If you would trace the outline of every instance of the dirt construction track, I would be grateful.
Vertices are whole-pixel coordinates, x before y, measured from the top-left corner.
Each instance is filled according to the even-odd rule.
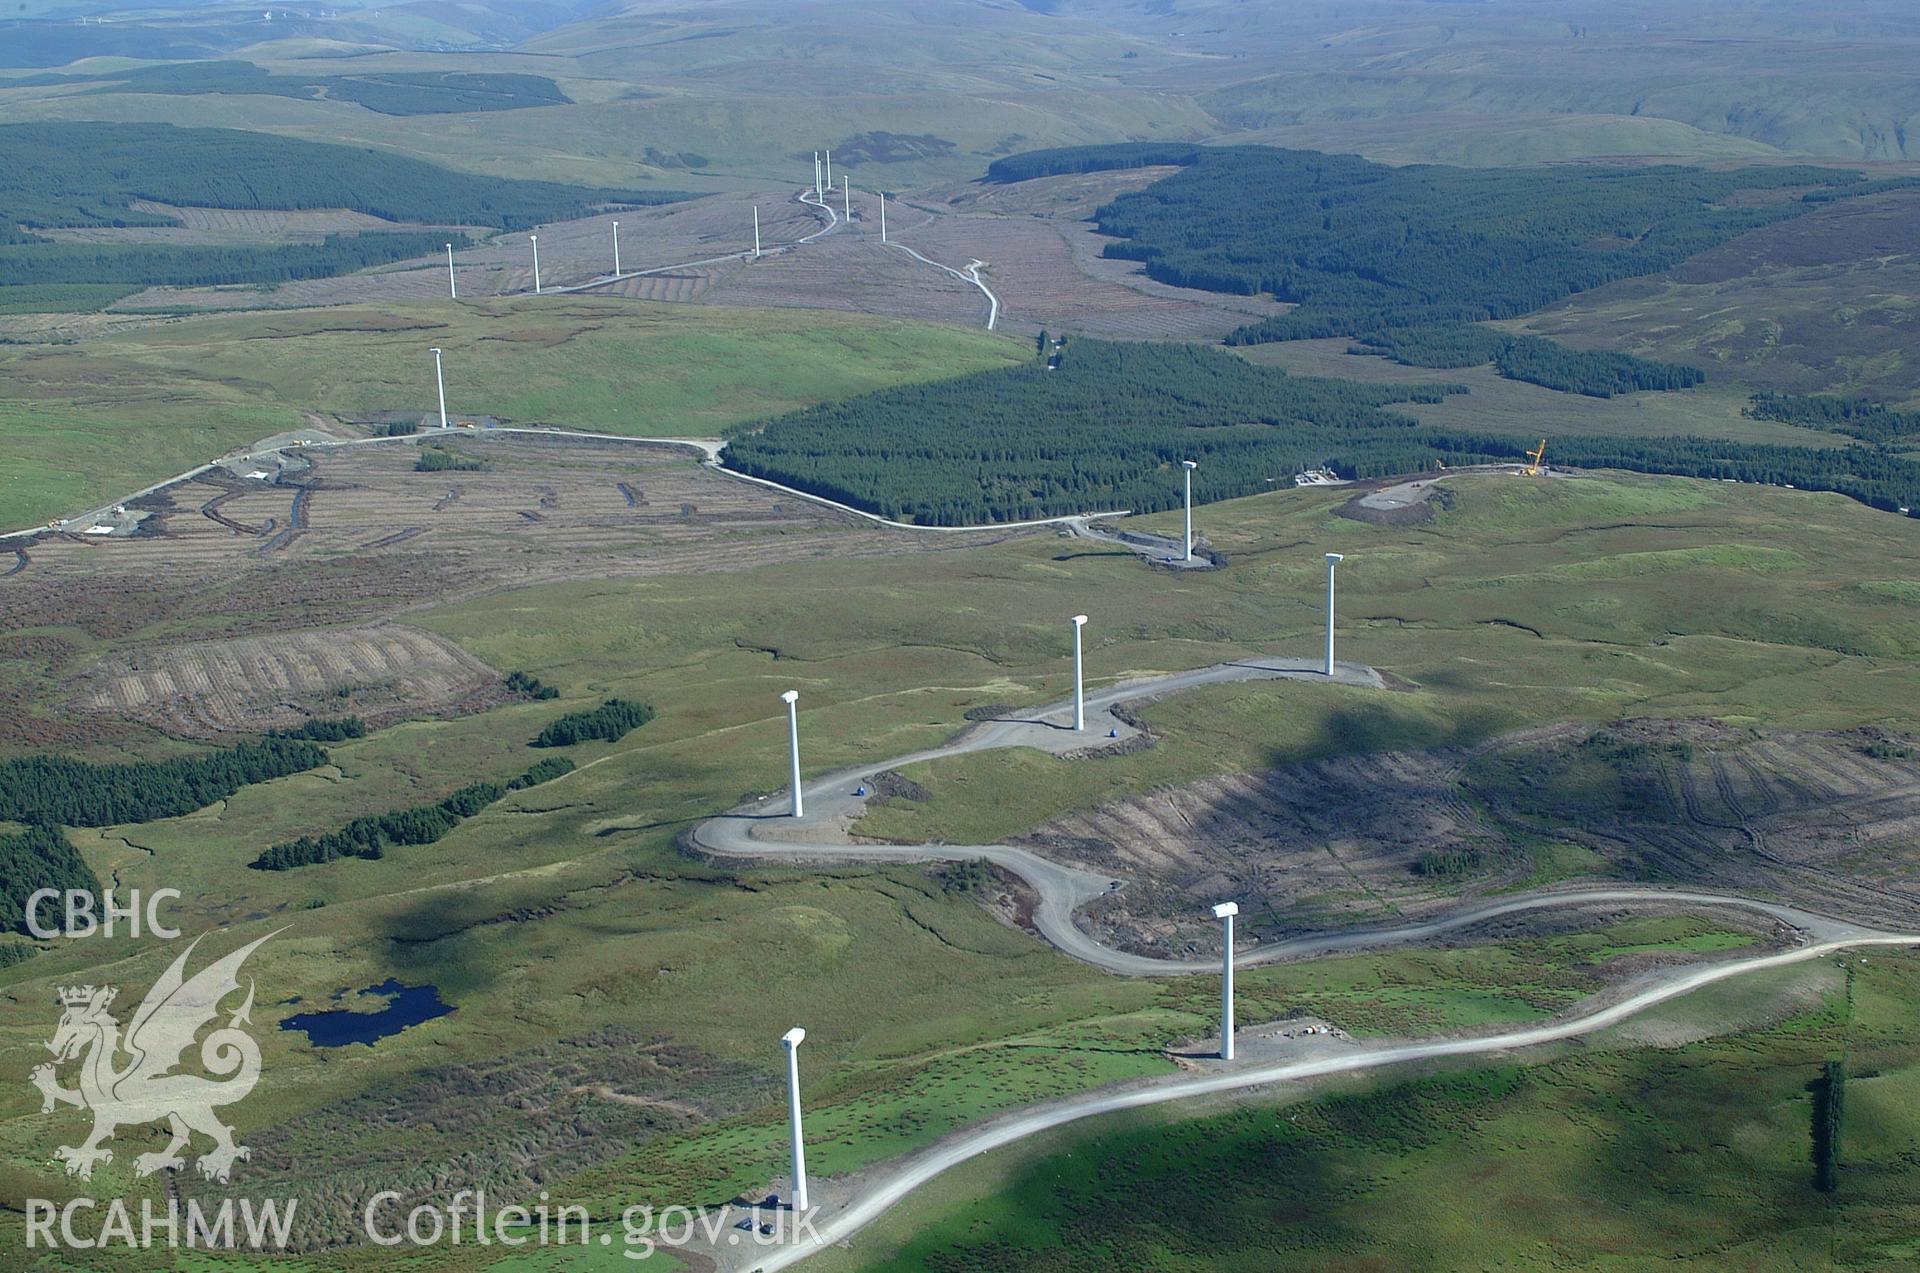
[[[818,1237],[749,1256],[715,1247],[723,1268],[773,1270],[799,1263],[827,1244],[844,1241],[921,1187],[960,1163],[1055,1127],[1104,1113],[1440,1057],[1500,1054],[1591,1034],[1710,984],[1855,948],[1914,946],[1920,936],[1734,893],[1611,886],[1509,896],[1425,921],[1322,935],[1263,946],[1235,961],[1248,964],[1426,941],[1517,912],[1589,905],[1731,908],[1767,916],[1795,930],[1800,944],[1793,949],[1714,963],[1661,967],[1645,973],[1611,999],[1588,1003],[1572,1014],[1495,1034],[1413,1041],[1366,1048],[1341,1047],[1302,1059],[1262,1060],[1257,1054],[1208,1064],[1197,1073],[1110,1088],[1020,1110],[958,1132],[928,1149],[868,1172],[813,1212]],[[875,775],[899,765],[993,747],[1024,745],[1066,753],[1107,732],[1129,729],[1116,706],[1212,681],[1318,676],[1303,664],[1248,661],[1115,687],[1089,697],[1086,733],[1063,728],[1068,707],[1060,704],[1024,719],[989,722],[932,751],[826,776],[805,786],[807,816],[792,819],[762,802],[707,821],[693,832],[694,844],[713,853],[804,861],[987,860],[1019,876],[1040,898],[1033,917],[1042,936],[1065,953],[1122,976],[1212,975],[1218,959],[1154,959],[1114,949],[1076,926],[1073,915],[1084,903],[1112,891],[1106,877],[1044,858],[1020,847],[1003,845],[879,845],[850,843],[845,829],[863,806]],[[1338,680],[1358,686],[1381,683],[1371,669],[1342,666]]]

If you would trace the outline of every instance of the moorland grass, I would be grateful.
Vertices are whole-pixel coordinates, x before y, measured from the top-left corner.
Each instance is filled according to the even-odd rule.
[[[1915,1216],[1911,1138],[1920,1128],[1911,1094],[1920,1078],[1920,1039],[1909,1005],[1920,984],[1920,961],[1910,954],[1874,955],[1845,990],[1830,966],[1791,973],[1801,1009],[1771,1025],[1672,1049],[1631,1048],[1606,1040],[1530,1067],[1480,1066],[1398,1075],[1317,1094],[1298,1090],[1198,1118],[1174,1110],[1096,1121],[960,1169],[819,1265],[824,1269],[955,1270],[1017,1267],[1053,1273],[1121,1267],[1187,1271],[1263,1267],[1515,1268],[1644,1267],[1681,1259],[1698,1268],[1771,1270],[1892,1268],[1911,1255]],[[1817,1194],[1810,1148],[1813,1080],[1836,1054],[1876,1077],[1848,1085],[1848,1138],[1835,1195]],[[1727,987],[1703,992],[1697,1000],[1738,999]]]
[[[1802,225],[1811,246],[1784,240],[1782,235],[1755,236],[1735,269],[1718,260],[1712,266],[1613,285],[1563,302],[1513,324],[1515,328],[1589,346],[1597,345],[1724,370],[1724,378],[1784,392],[1861,394],[1899,405],[1914,402],[1916,359],[1901,333],[1912,318],[1918,268],[1904,256],[1889,256],[1870,233],[1854,247],[1846,241],[1855,232],[1847,221],[1828,211]],[[1912,190],[1873,200],[1891,216],[1911,216]]]
[[[1210,1031],[1217,1016],[1217,989],[1194,978],[1154,983],[1109,983],[1108,1008],[1027,1033],[997,1027],[978,1040],[911,1056],[857,1053],[824,1062],[808,1118],[809,1160],[822,1175],[844,1174],[910,1151],[987,1115],[1116,1081],[1172,1073],[1166,1050]],[[1402,1035],[1498,1027],[1551,1015],[1599,988],[1604,964],[1627,953],[1729,951],[1752,945],[1752,936],[1689,917],[1627,921],[1579,935],[1518,940],[1466,950],[1392,953],[1245,970],[1237,997],[1244,1022],[1262,1022],[1307,1015],[1336,1021],[1357,1035]],[[781,1110],[772,1106],[659,1142],[575,1183],[601,1209],[616,1205],[622,1189],[645,1188],[648,1201],[697,1199],[715,1203],[775,1176],[786,1148]]]
[[[243,443],[299,426],[300,418],[293,409],[265,403],[249,403],[222,391],[200,393],[187,386],[177,399],[147,377],[117,387],[81,389],[82,397],[68,396],[72,388],[41,396],[28,368],[9,366],[11,400],[0,405],[0,530],[20,529],[106,503],[153,482],[200,464]]]
[[[1920,635],[1899,590],[1860,590],[1847,579],[1906,581],[1919,527],[1836,497],[1631,476],[1537,481],[1489,475],[1459,479],[1454,506],[1425,527],[1385,529],[1333,516],[1341,492],[1292,491],[1208,507],[1201,525],[1230,561],[1224,571],[1174,577],[1072,540],[1039,534],[984,548],[713,575],[542,584],[411,615],[496,667],[525,668],[562,695],[453,720],[410,722],[329,747],[332,767],[243,790],[224,804],[177,819],[74,835],[95,873],[132,888],[181,887],[183,927],[233,943],[286,926],[248,965],[278,1016],[390,977],[438,986],[455,1013],[389,1038],[351,1064],[268,1028],[261,1098],[240,1108],[243,1136],[427,1067],[499,1056],[616,1024],[774,1075],[781,1031],[805,1018],[816,1108],[837,1133],[822,1170],[842,1170],[932,1136],[988,1107],[1159,1067],[1157,1049],[1204,1030],[1212,1012],[1207,986],[1122,981],[1074,964],[913,868],[795,868],[685,859],[674,840],[692,821],[785,782],[780,689],[800,687],[809,772],[903,753],[950,736],[972,706],[1054,702],[1068,689],[1064,615],[1091,612],[1087,662],[1096,682],[1256,653],[1310,654],[1317,640],[1322,549],[1351,553],[1342,570],[1342,656],[1381,665],[1418,688],[1382,694],[1295,682],[1218,687],[1148,707],[1163,742],[1135,755],[1076,763],[1036,759],[966,795],[944,763],[925,776],[933,799],[883,810],[904,834],[1022,830],[1053,812],[1179,778],[1351,750],[1472,738],[1523,724],[1635,714],[1706,715],[1812,728],[1910,720]],[[1307,1007],[1368,1032],[1461,1027],[1552,1012],[1582,990],[1577,965],[1595,950],[1476,959],[1433,954],[1248,974],[1249,1017]],[[552,719],[612,695],[653,703],[656,720],[621,741],[567,747],[575,772],[503,800],[433,844],[276,875],[243,869],[267,845],[524,770],[527,740]],[[779,1109],[730,1109],[686,1141],[656,1140],[564,1187],[596,1202],[701,1200],[777,1172]],[[26,1066],[46,1035],[53,985],[79,979],[145,986],[173,954],[162,944],[93,938],[0,971],[0,1065]],[[65,1125],[21,1086],[0,1094],[0,1159],[31,1189]],[[1787,550],[1796,559],[1768,572],[1703,559],[1663,573],[1558,579],[1565,563],[1719,546]],[[1608,934],[1595,949],[1729,941],[1700,932]],[[99,1187],[132,1187],[130,1142]]]
[[[893,800],[868,812],[858,829],[880,838],[981,844],[1015,834],[1064,811],[1213,773],[1250,771],[1292,758],[1475,741],[1528,720],[1601,719],[1623,715],[1709,715],[1745,721],[1829,728],[1874,719],[1904,729],[1920,628],[1897,578],[1866,590],[1849,581],[1882,578],[1920,530],[1908,519],[1842,508],[1833,498],[1675,479],[1588,477],[1546,481],[1490,475],[1452,480],[1459,498],[1425,527],[1381,529],[1328,515],[1343,496],[1302,493],[1271,498],[1298,510],[1291,518],[1248,517],[1261,501],[1233,501],[1204,510],[1196,522],[1234,566],[1222,576],[1186,576],[1165,591],[1190,603],[1194,629],[1268,649],[1307,653],[1316,627],[1321,548],[1341,550],[1341,657],[1370,662],[1412,683],[1412,690],[1387,696],[1306,682],[1212,687],[1149,706],[1143,714],[1168,745],[1113,757],[1072,762],[1027,751],[988,752],[911,766],[903,771],[929,798]],[[1150,666],[1133,645],[1145,618],[1131,608],[1089,627],[1089,664],[1102,679]],[[1145,525],[1178,534],[1177,516],[1145,519]],[[1098,595],[1076,597],[1098,616]],[[1876,712],[1874,685],[1888,691]]]
[[[81,283],[61,284],[0,286],[0,315],[40,313],[87,313],[99,310],[140,289],[133,285]]]
[[[584,299],[530,298],[451,304],[415,304],[197,317],[119,332],[78,346],[0,349],[0,375],[9,385],[9,404],[0,407],[0,527],[13,528],[106,501],[239,446],[300,425],[302,411],[348,416],[391,410],[429,411],[435,401],[430,345],[444,348],[451,411],[483,411],[516,423],[564,422],[574,428],[634,435],[715,436],[728,427],[814,403],[893,385],[965,373],[1020,361],[1027,353],[1024,342],[960,328],[850,314],[821,314],[797,324],[787,312]]]

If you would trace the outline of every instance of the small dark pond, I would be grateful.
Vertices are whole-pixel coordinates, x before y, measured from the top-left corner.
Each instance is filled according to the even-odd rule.
[[[304,1031],[313,1045],[320,1047],[335,1047],[357,1043],[369,1045],[412,1026],[452,1013],[455,1009],[441,1000],[437,989],[434,985],[406,986],[393,979],[364,989],[363,994],[388,998],[387,1006],[376,1012],[355,1012],[342,1009],[292,1015],[279,1023],[282,1029]]]

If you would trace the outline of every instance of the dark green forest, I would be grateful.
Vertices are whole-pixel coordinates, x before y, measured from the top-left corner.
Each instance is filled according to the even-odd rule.
[[[347,100],[377,113],[399,116],[508,110],[567,104],[572,102],[551,79],[543,76],[509,73],[418,72],[335,78],[321,82],[328,100]]]
[[[139,290],[137,286],[121,284],[66,283],[62,284],[27,286],[0,286],[0,315],[32,313],[84,313],[97,311]]]
[[[317,742],[340,742],[363,738],[367,734],[365,722],[357,716],[334,718],[312,718],[291,729],[270,731],[267,737],[301,739]]]
[[[264,246],[188,246],[55,242],[33,232],[40,227],[174,226],[167,216],[133,210],[132,201],[233,209],[347,209],[397,222],[482,226],[505,231],[580,216],[609,205],[656,204],[684,197],[675,192],[599,189],[461,173],[386,151],[305,141],[253,132],[160,125],[79,122],[0,125],[0,285],[86,282],[137,285],[201,285],[273,282],[330,275],[438,252],[451,235],[443,231],[403,231],[329,236],[323,243]]]
[[[379,113],[397,116],[506,110],[570,103],[550,77],[512,73],[428,72],[357,75],[283,75],[244,61],[226,60],[143,66],[115,71],[46,74],[11,81],[14,87],[38,87],[95,82],[102,85],[89,93],[132,93],[178,95],[223,94],[267,95],[303,100],[347,101]]]
[[[1830,1059],[1824,1063],[1821,1077],[1814,1084],[1814,1123],[1812,1131],[1816,1188],[1825,1193],[1832,1193],[1837,1189],[1844,1134],[1847,1067],[1843,1059]]]
[[[1552,458],[1556,463],[1583,468],[1604,468],[1765,484],[1844,494],[1878,509],[1890,511],[1920,507],[1920,463],[1865,446],[1814,448],[1739,443],[1699,437],[1594,437],[1555,437]],[[1439,446],[1463,444],[1478,451],[1498,446],[1503,459],[1517,459],[1528,445],[1523,441],[1466,435],[1427,434]]]
[[[1704,372],[1689,366],[1654,361],[1611,351],[1577,351],[1540,337],[1511,335],[1491,328],[1464,323],[1443,323],[1384,329],[1359,336],[1349,352],[1381,355],[1403,365],[1439,369],[1455,369],[1491,363],[1505,377],[1562,391],[1603,398],[1636,391],[1686,389],[1705,382]],[[1259,342],[1230,340],[1234,344]]]
[[[536,786],[573,772],[575,766],[573,761],[563,756],[549,756],[537,762],[518,778],[509,781],[506,788],[510,792]]]
[[[227,798],[244,787],[326,764],[327,753],[304,735],[343,739],[363,736],[365,726],[354,717],[330,721],[310,721],[302,729],[217,751],[160,761],[100,765],[58,756],[31,756],[0,763],[0,820],[26,824],[20,835],[0,835],[0,925],[25,932],[24,902],[37,888],[99,890],[98,881],[61,830],[62,825],[94,827],[143,822],[186,814]]]
[[[1745,413],[1753,418],[1785,422],[1821,429],[1877,444],[1920,435],[1920,412],[1896,410],[1884,403],[1864,398],[1833,395],[1794,395],[1771,392],[1762,392],[1754,395]]]
[[[1126,142],[1110,144],[1057,148],[1023,153],[998,159],[989,164],[984,180],[991,183],[1010,183],[1052,176],[1164,166],[1189,166],[1200,158],[1205,147],[1193,142]]]
[[[269,283],[330,276],[438,252],[450,237],[458,248],[470,245],[467,235],[436,232],[371,232],[329,236],[319,243],[264,246],[175,246],[140,244],[102,244],[43,241],[0,243],[0,287],[65,283],[77,281],[143,286],[205,286],[244,283]]]
[[[243,787],[325,765],[328,753],[312,742],[271,736],[259,742],[244,742],[226,749],[160,761],[100,765],[58,756],[31,756],[0,763],[0,820],[33,824],[95,827],[144,822],[186,814],[228,797]]]
[[[1536,336],[1516,336],[1504,341],[1492,362],[1502,376],[1562,391],[1603,398],[1636,391],[1684,389],[1705,382],[1705,373],[1691,366],[1659,362],[1611,351],[1578,351]]]
[[[65,122],[0,125],[0,223],[7,227],[169,225],[168,218],[131,211],[129,200],[232,209],[295,209],[344,208],[398,222],[474,225],[510,230],[586,214],[606,204],[656,204],[684,197],[672,192],[586,188],[551,182],[508,179],[455,171],[383,150],[305,141],[257,132],[164,125]]]
[[[546,726],[528,745],[535,747],[560,747],[591,740],[616,741],[653,719],[654,711],[650,704],[616,698],[606,701],[597,708],[565,714]]]
[[[1041,361],[928,384],[901,387],[794,412],[731,442],[722,457],[728,468],[788,483],[893,518],[939,525],[1018,520],[1091,510],[1169,508],[1180,499],[1181,483],[1168,471],[1182,459],[1197,459],[1196,500],[1215,500],[1255,493],[1329,461],[1368,476],[1429,467],[1434,453],[1410,418],[1381,409],[1392,401],[1436,401],[1459,386],[1405,386],[1289,376],[1212,347],[1075,340],[1064,346],[1057,371]]]
[[[1348,479],[1420,472],[1435,466],[1522,460],[1529,441],[1507,436],[1428,428],[1385,408],[1394,401],[1435,401],[1459,386],[1413,386],[1293,377],[1205,346],[1072,340],[1063,348],[1058,371],[1040,361],[938,382],[886,390],[790,413],[728,444],[724,464],[895,519],[954,525],[1122,509],[1145,512],[1174,508],[1182,498],[1178,461],[1196,459],[1195,501],[1226,499],[1288,485],[1297,471],[1327,465]],[[1872,446],[1806,448],[1684,437],[1556,437],[1553,457],[1561,464],[1763,483],[1838,492],[1887,510],[1920,506],[1920,464]]]
[[[511,792],[534,786],[573,771],[572,762],[560,757],[546,758],[522,775],[506,783],[482,782],[463,787],[436,803],[355,819],[336,831],[317,837],[304,837],[270,847],[248,865],[258,870],[284,870],[329,862],[345,857],[381,858],[389,847],[419,845],[437,842],[467,818],[473,816]]]
[[[82,890],[98,895],[101,883],[57,826],[30,826],[17,835],[0,835],[0,926],[15,932],[27,933],[25,907],[28,899],[39,889]],[[53,909],[43,907],[40,921],[44,928],[54,925]]]
[[[1140,191],[1119,195],[1095,215],[1101,232],[1116,237],[1104,254],[1142,262],[1149,276],[1170,284],[1248,295],[1267,293],[1301,308],[1241,329],[1241,342],[1359,335],[1390,327],[1515,317],[1610,281],[1657,272],[1752,228],[1811,210],[1814,196],[1732,202],[1738,192],[1816,189],[1831,198],[1868,185],[1857,172],[1798,166],[1715,171],[1677,166],[1471,169],[1432,165],[1389,167],[1353,156],[1263,147],[1188,147],[1131,143],[1037,152],[1000,161],[988,171],[992,181],[1171,162],[1183,169]]]
[[[511,693],[524,696],[535,701],[549,701],[559,696],[558,689],[543,683],[536,677],[522,670],[509,671],[504,680],[504,686]]]

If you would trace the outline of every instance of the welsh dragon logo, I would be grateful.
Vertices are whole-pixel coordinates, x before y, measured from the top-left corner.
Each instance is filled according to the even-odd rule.
[[[60,1146],[55,1155],[70,1175],[88,1179],[97,1163],[112,1161],[112,1150],[104,1146],[121,1126],[167,1122],[173,1139],[163,1151],[141,1154],[134,1165],[139,1176],[186,1165],[182,1155],[196,1131],[215,1142],[197,1161],[198,1171],[212,1181],[227,1183],[234,1163],[250,1155],[213,1111],[246,1098],[258,1081],[262,1062],[257,1043],[245,1030],[255,993],[249,979],[245,1001],[200,1043],[200,1063],[217,1078],[175,1072],[203,1027],[218,1016],[220,1001],[239,989],[238,972],[248,956],[274,934],[267,934],[185,979],[184,970],[198,940],[193,941],[152,987],[128,1023],[125,1040],[110,1010],[116,987],[62,987],[58,993],[64,1012],[48,1046],[56,1062],[35,1067],[30,1081],[42,1094],[42,1113],[65,1103],[93,1113],[93,1131],[80,1146]],[[55,1067],[78,1059],[77,1088],[60,1087]]]

